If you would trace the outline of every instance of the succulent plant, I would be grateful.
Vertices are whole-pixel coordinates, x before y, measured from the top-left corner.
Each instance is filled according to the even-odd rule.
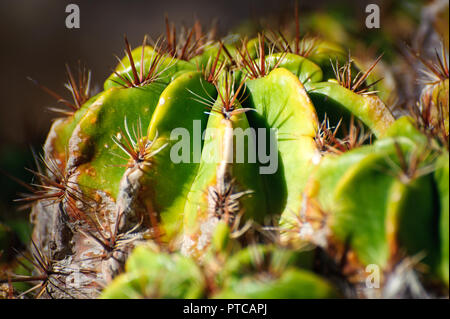
[[[428,295],[448,295],[448,70],[445,50],[441,55],[440,70],[423,58],[437,79],[424,86],[418,106],[411,107],[411,116],[396,117],[383,101],[389,101],[389,87],[381,85],[371,74],[382,57],[377,58],[365,70],[340,45],[315,37],[300,37],[298,26],[294,36],[260,32],[256,38],[238,40],[234,37],[218,40],[202,33],[198,24],[181,35],[166,20],[166,39],[148,46],[146,37],[141,45],[133,50],[125,37],[125,55],[105,82],[101,93],[90,96],[90,73],[80,68],[77,79],[67,67],[68,89],[73,97],[73,103],[42,87],[67,106],[51,127],[28,195],[19,200],[31,205],[31,218],[34,225],[30,257],[23,257],[37,268],[27,281],[38,283],[30,289],[39,297],[76,298],[156,298],[314,298],[403,296],[392,282],[401,280],[402,287],[412,287],[416,278]],[[360,286],[369,277],[365,269],[374,264],[380,272],[380,290],[371,290]],[[9,276],[3,283],[24,281],[22,277]],[[411,296],[423,296],[413,290]]]

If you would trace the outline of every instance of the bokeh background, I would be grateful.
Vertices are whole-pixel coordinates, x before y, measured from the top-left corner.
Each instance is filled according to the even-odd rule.
[[[19,247],[29,234],[28,211],[19,211],[13,201],[24,188],[10,176],[30,183],[32,177],[23,167],[35,168],[30,149],[34,148],[39,153],[53,119],[58,116],[47,109],[58,105],[56,101],[27,79],[28,76],[68,98],[64,85],[66,79],[64,63],[75,66],[79,60],[92,70],[93,87],[99,90],[104,80],[115,66],[116,62],[114,55],[122,56],[124,47],[123,35],[126,34],[133,47],[139,45],[146,33],[155,39],[165,30],[164,19],[165,13],[179,28],[183,25],[190,27],[197,18],[204,27],[210,26],[217,18],[219,36],[238,30],[244,30],[250,34],[261,23],[276,25],[293,21],[294,0],[201,0],[191,1],[165,0],[161,1],[145,0],[0,0],[0,7],[0,150],[0,224],[13,229],[14,236],[10,238],[12,247]],[[345,33],[359,36],[377,53],[384,50],[387,61],[400,43],[418,41],[417,32],[427,33],[423,26],[423,5],[430,5],[434,1],[327,1],[321,0],[307,1],[299,0],[300,22],[312,12],[332,12],[340,23],[332,37],[341,42],[347,42]],[[381,30],[364,28],[365,13],[364,9],[369,2],[379,4],[381,11]],[[65,8],[71,2],[80,6],[81,29],[66,29],[65,24],[66,15]],[[315,23],[319,29],[321,22],[320,18]]]

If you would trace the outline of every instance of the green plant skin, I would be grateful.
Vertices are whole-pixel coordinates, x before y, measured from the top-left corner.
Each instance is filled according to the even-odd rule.
[[[276,53],[266,57],[266,64],[270,65],[274,65],[278,62],[281,57],[282,59],[279,65],[280,68],[284,68],[290,71],[299,78],[300,82],[304,83],[309,82],[318,82],[322,81],[323,76],[322,69],[316,64],[308,59],[295,54],[289,53],[285,54],[283,58],[283,53]]]
[[[194,260],[177,254],[169,254],[152,250],[151,248],[143,246],[137,246],[127,261],[126,266],[126,272],[118,276],[103,292],[101,296],[102,299],[133,299],[150,297],[154,298],[191,299],[200,298],[204,296],[205,283],[201,271],[196,264]]]
[[[207,45],[204,50],[203,53],[189,60],[190,63],[194,65],[199,69],[202,67],[206,67],[209,63],[213,63],[217,56],[220,46],[221,45],[217,43],[212,45]],[[231,44],[224,44],[225,47],[232,56],[234,56],[237,54],[236,47],[235,48],[236,43]],[[220,66],[221,62],[228,59],[226,53],[222,50],[220,54],[218,62],[218,66]]]
[[[147,198],[149,207],[160,215],[167,238],[170,238],[182,229],[183,212],[188,192],[196,174],[199,164],[194,162],[194,143],[198,143],[198,137],[193,130],[193,124],[195,120],[200,121],[202,129],[207,125],[207,115],[204,111],[204,105],[193,99],[192,92],[204,98],[215,97],[216,91],[214,87],[203,79],[199,72],[188,72],[181,75],[168,86],[161,95],[160,99],[148,128],[148,137],[154,142],[150,151],[159,149],[167,143],[167,146],[152,157],[150,166],[146,167],[139,183],[144,186],[143,197]],[[189,155],[190,163],[174,163],[170,156],[172,146],[179,141],[170,139],[171,133],[174,128],[185,128],[189,133],[190,144]]]
[[[230,239],[230,233],[231,233],[230,229],[228,225],[225,221],[221,221],[216,225],[212,239],[212,249],[214,253],[226,253],[227,248],[229,247]]]
[[[253,245],[238,251],[228,258],[227,262],[224,266],[221,276],[225,280],[228,278],[236,278],[238,279],[250,275],[255,271],[257,267],[255,263],[258,258],[264,260],[270,260],[268,267],[273,271],[282,271],[286,267],[298,267],[306,269],[312,269],[314,265],[314,251],[310,250],[296,251],[285,248],[280,248],[273,245],[260,245]]]
[[[75,169],[79,173],[77,180],[83,192],[93,198],[92,190],[102,190],[114,199],[116,199],[120,181],[125,170],[126,160],[117,156],[112,155],[112,153],[123,156],[123,151],[112,141],[112,136],[117,134],[121,128],[125,132],[124,121],[125,117],[129,125],[137,125],[139,118],[143,126],[149,122],[158,102],[160,94],[166,86],[162,84],[156,83],[140,88],[116,88],[104,91],[90,107],[76,127],[69,142],[69,149],[68,170]]]
[[[313,156],[317,154],[314,138],[318,124],[317,116],[313,106],[303,86],[296,75],[283,68],[279,68],[270,72],[266,77],[247,81],[249,96],[246,106],[255,108],[256,112],[249,112],[248,117],[250,125],[255,128],[277,129],[278,150],[279,154],[278,171],[274,174],[268,174],[262,175],[269,209],[274,214],[282,213],[286,217],[301,208],[301,195],[309,174]]]
[[[209,197],[208,191],[209,187],[216,187],[221,180],[227,180],[231,177],[233,188],[233,193],[249,191],[252,192],[239,198],[239,206],[244,211],[243,220],[253,219],[258,222],[262,222],[264,218],[268,213],[263,186],[260,177],[257,163],[249,163],[247,151],[249,144],[255,145],[256,141],[245,138],[242,149],[245,151],[243,164],[236,161],[237,152],[241,152],[237,142],[237,138],[232,135],[234,130],[242,129],[244,132],[249,126],[245,113],[239,113],[234,115],[227,119],[221,114],[212,113],[208,120],[207,129],[212,129],[215,135],[206,135],[202,153],[202,157],[195,181],[192,185],[186,204],[184,221],[185,235],[192,238],[195,242],[197,236],[201,236],[201,225],[210,218],[208,209]],[[233,144],[232,163],[223,165],[223,162],[227,160],[227,152],[226,148],[231,139]],[[223,175],[222,167],[225,167],[225,175]],[[222,105],[217,100],[216,105]],[[238,110],[239,106],[235,108]]]
[[[374,263],[385,269],[394,258],[399,249],[405,251],[411,256],[423,251],[427,254],[424,260],[430,267],[430,273],[435,274],[438,261],[435,247],[440,245],[435,235],[436,208],[434,203],[433,184],[430,174],[404,182],[393,176],[399,173],[389,164],[387,158],[399,165],[394,143],[398,143],[404,154],[409,154],[412,150],[426,146],[427,138],[414,127],[411,117],[401,117],[386,131],[386,137],[379,140],[372,145],[360,147],[340,155],[328,155],[323,158],[319,166],[312,174],[305,191],[307,198],[316,200],[322,209],[329,213],[330,219],[329,223],[333,238],[344,244],[349,238],[351,248],[355,250],[359,260],[364,265]]]
[[[439,273],[439,251],[435,248],[440,246],[440,242],[439,237],[436,233],[436,228],[440,228],[435,221],[439,219],[437,206],[434,200],[433,185],[433,176],[429,174],[412,181],[407,185],[397,180],[391,188],[398,193],[392,192],[389,208],[387,212],[389,220],[393,220],[393,224],[395,232],[391,242],[396,242],[410,257],[422,252],[426,254],[421,261],[429,266],[428,273],[434,276]],[[401,194],[401,199],[396,203],[396,195]]]
[[[91,105],[94,103],[101,94],[97,94],[97,95],[91,98],[80,107],[73,115],[63,118],[58,119],[53,123],[51,127],[47,138],[44,146],[44,150],[45,154],[54,158],[57,162],[62,170],[64,170],[66,164],[67,156],[67,147],[71,136],[73,132],[77,125],[86,113]]]
[[[190,63],[194,65],[199,69],[202,67],[206,67],[208,64],[213,62],[217,56],[220,46],[219,42],[211,45],[207,45],[201,54],[189,60]],[[231,39],[231,41],[223,41],[224,47],[229,52],[232,57],[236,57],[238,55],[237,48],[241,49],[241,42],[237,39]],[[247,42],[247,49],[251,59],[253,59],[257,57],[259,53],[259,45],[258,38],[253,38]],[[223,49],[218,60],[218,66],[224,60],[229,58],[224,51]],[[267,54],[269,50],[268,44],[265,44],[265,53]]]
[[[218,44],[212,44],[214,45],[209,45],[205,46],[204,50],[201,54],[196,56],[189,60],[191,64],[196,66],[200,69],[202,66],[205,67],[209,64],[207,63],[212,63],[216,57],[217,56],[220,45]],[[220,54],[218,65],[219,64],[225,59],[225,53],[221,52],[221,56]],[[227,49],[229,48],[228,44],[227,46],[226,45]]]
[[[326,156],[321,160],[320,164],[312,173],[305,188],[305,194],[310,198],[316,198],[324,211],[329,211],[332,207],[333,203],[332,200],[333,190],[335,189],[336,185],[349,168],[361,160],[371,152],[373,152],[373,148],[368,147],[364,147],[356,150],[339,155],[335,155],[331,154]]]
[[[174,80],[179,75],[189,71],[194,71],[197,69],[195,65],[187,61],[177,59],[169,56],[163,57],[157,72],[163,71],[159,77],[158,82],[167,84]],[[133,79],[133,75],[131,65],[128,56],[125,56],[118,65],[115,71],[122,76],[127,75],[129,79]],[[148,73],[149,66],[156,57],[157,53],[150,46],[146,46],[144,50],[144,76]],[[113,72],[104,83],[104,90],[107,90],[113,87],[120,87],[125,83]],[[132,49],[132,56],[138,75],[140,71],[141,63],[142,46]]]
[[[434,200],[435,206],[438,201],[439,203],[440,214],[439,221],[439,225],[440,243],[436,243],[434,247],[427,247],[432,256],[428,257],[429,260],[436,259],[435,246],[441,246],[441,254],[440,259],[441,269],[434,272],[438,272],[442,280],[448,285],[449,280],[448,253],[449,239],[448,226],[449,222],[448,187],[448,153],[444,149],[443,152],[435,163],[436,169],[434,173],[434,183],[439,193],[433,195],[438,198]],[[429,142],[427,138],[414,126],[414,121],[411,117],[403,116],[397,120],[388,130],[386,136],[405,136],[414,141],[416,145],[427,145]],[[404,231],[405,235],[412,234],[416,234],[418,231],[411,230],[405,227]],[[433,267],[436,268],[438,263],[434,261]],[[414,198],[412,198],[410,203],[415,203]],[[414,229],[414,225],[411,225],[411,229]],[[427,220],[424,220],[424,224],[426,224]],[[407,221],[407,217],[405,217],[405,221]],[[429,220],[427,224],[431,224]],[[432,233],[435,233],[434,228]]]
[[[323,73],[323,81],[330,79],[334,79],[335,75],[331,64],[335,65],[337,60],[341,66],[346,62],[348,53],[346,52],[344,48],[337,44],[329,41],[320,40],[315,49],[307,58],[316,64],[320,67]]]
[[[280,278],[274,280],[266,281],[256,280],[252,278],[245,278],[230,285],[213,297],[216,299],[302,299],[314,299],[339,298],[338,294],[330,284],[313,273],[302,270],[288,268],[283,273]]]
[[[449,153],[447,152],[441,155],[436,164],[437,168],[434,174],[434,178],[437,186],[439,198],[440,210],[440,219],[439,217],[440,225],[439,231],[441,252],[440,260],[440,276],[446,285],[449,286]]]
[[[121,75],[125,74],[129,76],[129,78],[133,78],[133,75],[130,61],[127,54],[119,61],[114,71]],[[114,87],[120,87],[119,83],[124,84],[124,82],[113,72],[106,80],[103,85],[104,90]],[[148,69],[149,63],[153,60],[152,56],[155,52],[153,47],[147,45],[144,48],[144,70],[147,71]],[[140,70],[141,59],[142,51],[142,46],[139,46],[131,51],[131,52],[136,70]]]
[[[364,146],[350,151],[340,155],[330,154],[323,157],[318,167],[312,172],[307,185],[305,188],[305,193],[308,198],[315,198],[323,210],[328,211],[332,210],[334,205],[333,196],[337,184],[350,168],[358,163],[369,155],[378,152],[385,152],[392,153],[394,150],[393,139],[386,138],[377,141],[376,144]],[[396,141],[403,145],[408,145],[409,148],[413,148],[414,144],[411,140],[405,137],[396,137]]]
[[[383,137],[406,137],[410,139],[419,145],[426,145],[428,142],[427,137],[423,134],[415,127],[413,118],[409,116],[402,116],[395,121],[388,129]]]
[[[121,73],[126,72],[131,75],[131,62],[128,57],[128,55],[125,55],[116,66],[115,71],[121,74]],[[139,46],[132,50],[131,53],[135,66],[137,70],[140,70],[140,66],[142,53],[142,46]],[[153,47],[148,45],[147,44],[144,48],[144,67],[145,65],[148,69],[148,63],[151,62],[151,55],[155,52]]]
[[[258,56],[259,52],[259,42],[258,37],[257,37],[250,39],[247,43],[247,49],[249,53],[252,58],[256,58]],[[265,41],[264,45],[265,53],[267,54],[269,51],[269,47],[267,43]]]
[[[395,153],[386,151],[382,152],[378,151],[367,156],[349,169],[337,184],[333,194],[334,207],[332,211],[330,224],[334,236],[343,243],[349,239],[352,247],[363,264],[377,264],[383,269],[388,266],[391,256],[396,250],[396,245],[399,244],[412,254],[424,249],[430,254],[436,244],[433,235],[433,216],[429,212],[433,211],[432,185],[429,176],[403,184],[388,172],[393,169],[387,165],[386,158],[390,158],[396,162]],[[411,234],[410,229],[417,230]],[[427,260],[432,265],[434,261]],[[410,202],[413,197],[415,202]]]
[[[325,281],[307,270],[313,267],[314,251],[294,251],[286,249],[278,248],[272,245],[256,245],[244,249],[237,252],[228,259],[219,277],[219,281],[224,288],[215,295],[214,298],[254,298],[258,299],[273,298],[334,298],[338,296],[337,292]],[[260,270],[256,260],[261,260],[267,269],[270,270],[271,274],[266,274]],[[265,274],[266,278],[260,277]]]
[[[316,108],[319,118],[323,118],[326,113],[331,123],[337,123],[343,117],[344,123],[348,123],[352,114],[366,125],[373,132],[376,137],[381,137],[394,121],[394,118],[390,111],[378,97],[373,95],[363,95],[357,94],[345,88],[334,82],[322,82],[318,83],[306,83],[305,86]]]
[[[213,298],[335,298],[339,295],[331,285],[316,275],[310,272],[296,267],[312,268],[313,262],[313,251],[295,252],[270,246],[258,245],[239,251],[229,259],[217,280],[226,280],[225,287]],[[181,298],[188,299],[205,297],[205,283],[201,271],[192,259],[176,254],[167,254],[145,246],[137,246],[127,261],[125,273],[120,275],[103,291],[101,298],[107,299],[156,297],[157,298]],[[260,254],[262,258],[270,258],[270,270],[282,275],[276,278],[270,278],[263,282],[253,277],[259,273],[255,265],[255,253]]]

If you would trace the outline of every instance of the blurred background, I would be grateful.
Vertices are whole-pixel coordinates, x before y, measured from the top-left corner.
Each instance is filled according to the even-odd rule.
[[[269,24],[275,29],[277,25],[293,23],[294,0],[203,0],[189,1],[167,0],[162,1],[146,0],[89,0],[1,0],[0,5],[0,37],[1,41],[0,78],[1,101],[0,106],[0,226],[10,228],[12,235],[7,240],[16,248],[26,241],[30,231],[27,211],[19,211],[13,201],[24,188],[10,176],[30,183],[31,177],[23,167],[35,168],[30,147],[39,152],[52,122],[58,116],[47,109],[58,105],[55,100],[26,78],[30,77],[63,96],[68,97],[63,85],[66,81],[65,62],[74,67],[80,61],[92,70],[93,89],[99,90],[116,63],[115,55],[122,56],[124,47],[123,35],[126,34],[133,48],[138,46],[146,33],[155,40],[165,30],[164,19],[165,14],[179,27],[184,26],[191,27],[197,18],[206,29],[217,18],[219,37],[238,30],[250,35],[256,32],[259,25]],[[313,1],[299,0],[301,31],[312,30],[318,33],[332,33],[327,36],[352,48],[352,38],[359,38],[370,48],[372,56],[384,52],[386,61],[394,63],[393,58],[403,43],[424,47],[427,31],[427,23],[438,23],[432,9],[424,12],[424,7],[430,8],[447,3],[447,8],[443,12],[448,46],[448,1],[331,1],[317,0]],[[364,25],[366,15],[365,8],[368,3],[377,3],[381,10],[381,28],[368,30]],[[69,29],[65,28],[66,6],[71,2],[79,5],[81,22],[80,29]]]

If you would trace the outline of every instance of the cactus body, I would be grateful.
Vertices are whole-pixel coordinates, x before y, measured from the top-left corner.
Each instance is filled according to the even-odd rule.
[[[424,89],[420,101],[432,109],[426,118],[403,117],[396,119],[384,102],[392,98],[390,92],[384,92],[383,100],[370,90],[373,80],[369,75],[374,66],[352,78],[352,72],[362,67],[353,66],[341,46],[328,41],[304,40],[311,50],[300,50],[297,36],[292,47],[268,42],[263,34],[241,44],[236,38],[192,45],[193,30],[178,47],[170,30],[166,46],[144,44],[132,50],[127,41],[126,55],[104,83],[103,92],[83,101],[76,110],[52,124],[44,149],[44,167],[36,173],[42,183],[33,198],[33,247],[45,261],[46,285],[38,296],[125,298],[155,297],[178,298],[331,298],[349,296],[341,287],[365,282],[364,268],[375,264],[381,271],[382,296],[402,261],[418,258],[428,268],[423,275],[424,282],[448,287],[448,147],[448,78]],[[318,269],[332,265],[338,268],[346,282],[324,278]],[[443,127],[438,138],[429,134],[429,129],[437,129]],[[352,271],[358,274],[357,280],[347,278]],[[370,292],[364,291],[358,295],[367,297]],[[364,133],[372,134],[372,139],[366,139]]]

